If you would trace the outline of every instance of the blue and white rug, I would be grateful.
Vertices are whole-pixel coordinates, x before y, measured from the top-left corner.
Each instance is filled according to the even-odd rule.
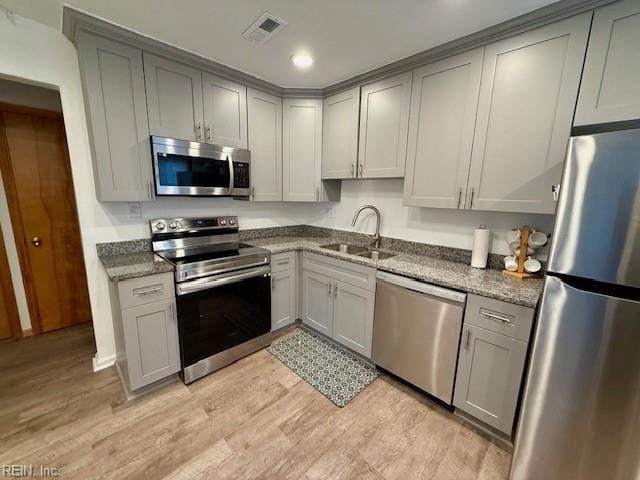
[[[271,345],[267,350],[289,368],[339,407],[344,407],[359,393],[379,376],[379,372],[360,358],[343,348],[331,342],[320,335],[304,329],[301,329],[295,333]]]

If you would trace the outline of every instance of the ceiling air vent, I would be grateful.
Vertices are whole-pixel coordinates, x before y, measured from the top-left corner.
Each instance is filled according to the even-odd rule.
[[[286,21],[282,20],[267,12],[266,12],[258,18],[241,36],[260,44],[264,44],[283,28],[287,25]]]

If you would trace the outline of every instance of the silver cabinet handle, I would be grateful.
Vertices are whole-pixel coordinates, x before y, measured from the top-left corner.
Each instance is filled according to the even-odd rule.
[[[199,123],[197,123],[195,129],[196,127],[196,137],[197,139],[201,139],[202,137],[202,125]]]
[[[276,286],[275,279],[272,275],[271,279],[272,289],[272,291],[275,291],[276,290]]]
[[[132,292],[136,296],[144,296],[154,294],[162,291],[163,290],[163,286],[162,285],[158,285],[148,288],[144,288],[136,289]]]
[[[211,141],[212,137],[212,128],[211,124],[209,124],[206,129],[206,132],[207,140]]]
[[[466,331],[465,348],[465,350],[468,350],[470,345],[470,342],[471,332],[468,328]]]
[[[338,294],[338,285],[339,284],[335,283],[334,288],[334,297],[337,298]]]
[[[175,321],[176,319],[174,309],[173,301],[172,301],[169,306],[169,316],[171,320]]]
[[[470,192],[470,196],[469,209],[471,209],[473,205],[474,195],[474,187],[471,187]]]
[[[556,202],[559,200],[560,188],[560,184],[554,184],[556,185],[552,185],[551,189],[553,197],[554,202]]]
[[[319,201],[320,199],[320,191],[319,187],[316,187],[316,201]]]
[[[464,188],[460,187],[458,193],[457,205],[456,208],[460,208],[461,199],[462,195],[463,189]]]
[[[482,309],[480,309],[479,314],[481,317],[507,324],[511,325],[512,323],[513,325],[513,319],[507,316],[505,316],[498,314]]]
[[[359,176],[362,177],[363,175],[363,165],[361,162],[359,165]]]
[[[356,172],[355,171],[355,165],[353,162],[351,165],[351,177],[355,177]]]
[[[255,187],[252,186],[251,188],[250,201],[254,201],[255,195]]]
[[[330,281],[328,284],[328,293],[330,297],[332,294],[332,284]]]

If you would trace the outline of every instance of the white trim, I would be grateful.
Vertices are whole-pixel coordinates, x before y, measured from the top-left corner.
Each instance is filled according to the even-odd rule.
[[[115,354],[102,357],[99,357],[97,353],[92,359],[93,367],[93,371],[96,372],[112,366],[116,363],[116,356]]]

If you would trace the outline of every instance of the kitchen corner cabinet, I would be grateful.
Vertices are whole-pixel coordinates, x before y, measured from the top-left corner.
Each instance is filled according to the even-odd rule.
[[[271,259],[272,313],[272,326],[271,330],[274,331],[291,324],[296,320],[297,302],[297,256],[295,251],[272,255]]]
[[[322,138],[322,99],[308,99],[284,98],[283,103],[283,201],[316,202],[334,200],[339,198],[340,186],[333,183],[324,183],[321,178]]]
[[[383,178],[404,177],[411,96],[412,72],[407,72],[361,87],[361,103],[359,137],[358,164],[357,176],[361,178]]]
[[[554,214],[556,204],[552,195],[552,185],[559,183],[574,113],[592,13],[586,13],[532,30],[489,45],[485,49],[484,59],[467,197],[467,209]]]
[[[578,126],[640,119],[640,26],[640,3],[636,0],[624,0],[596,9],[593,20],[574,124]]]
[[[480,48],[416,69],[413,74],[406,171],[403,197],[404,205],[455,209],[464,208],[481,76],[484,49]]]
[[[508,436],[512,434],[523,379],[529,340],[532,328],[534,313],[533,309],[475,295],[469,294],[466,306],[454,393],[454,406]]]
[[[150,54],[144,53],[145,78],[150,134],[192,141],[203,141],[203,97],[202,74],[199,70],[177,62]]]
[[[278,97],[249,88],[247,93],[248,121],[248,147],[251,152],[251,200],[256,201],[283,201],[282,170],[282,99]]]
[[[153,201],[151,158],[144,79],[142,50],[81,31],[78,41],[79,62],[82,75],[90,139],[93,153],[95,181],[98,201]]]
[[[110,295],[117,354],[117,365],[128,393],[134,392],[176,374],[180,369],[180,358],[173,276],[171,272],[110,283]]]
[[[358,142],[360,99],[360,86],[325,98],[323,104],[323,118],[322,179],[347,179],[356,177],[356,167],[358,159]]]
[[[332,258],[305,252],[303,256],[302,275],[302,322],[365,357],[370,358],[371,353],[375,292],[375,269]]]

